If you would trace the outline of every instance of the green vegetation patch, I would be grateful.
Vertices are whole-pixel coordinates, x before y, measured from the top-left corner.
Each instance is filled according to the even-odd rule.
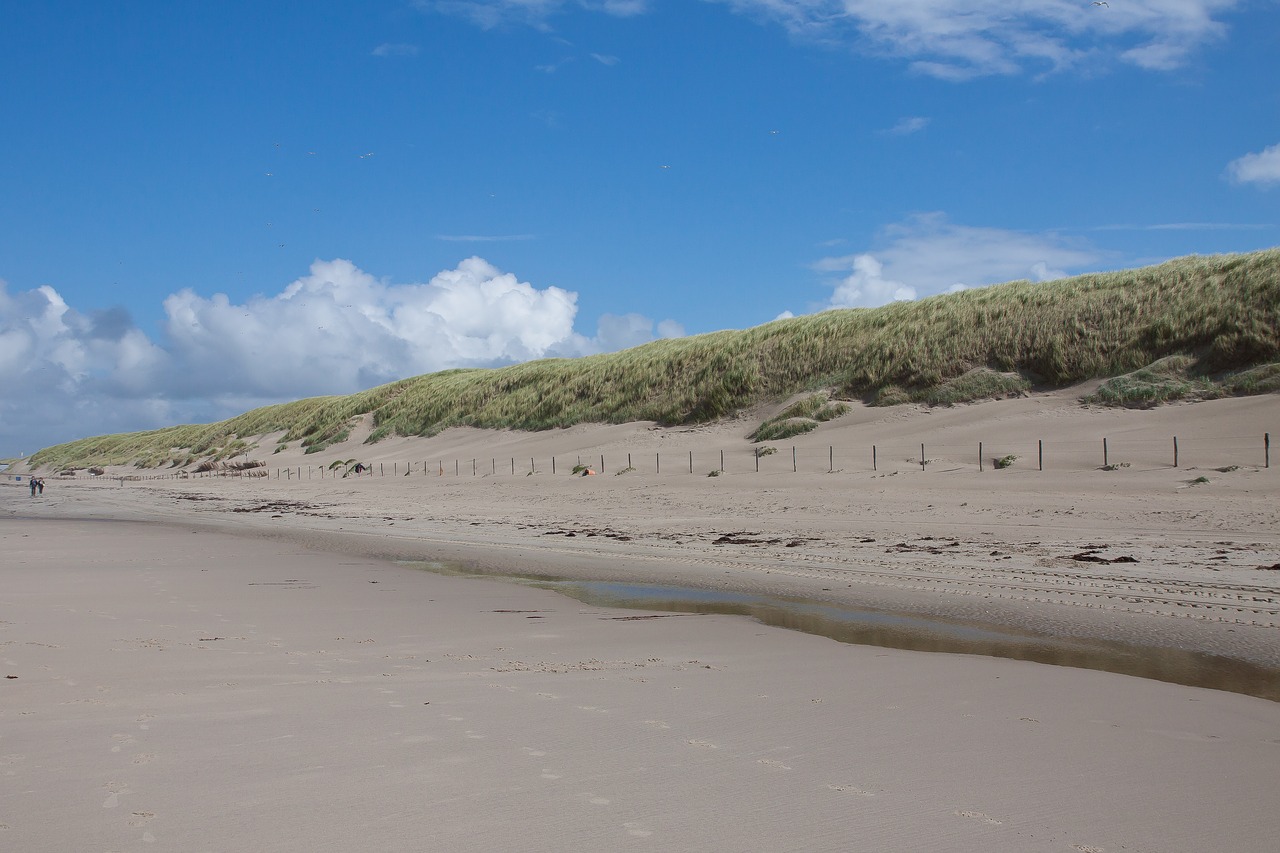
[[[931,389],[925,391],[919,395],[920,401],[933,405],[950,405],[987,399],[997,399],[1028,392],[1031,387],[1030,381],[1016,372],[1000,372],[983,366],[968,371]]]
[[[1169,401],[1189,399],[1206,399],[1219,396],[1217,385],[1207,379],[1191,375],[1196,363],[1192,357],[1181,354],[1166,357],[1138,370],[1108,380],[1101,385],[1094,394],[1084,398],[1084,402],[1135,408],[1148,408]]]
[[[752,441],[780,440],[812,431],[821,423],[841,416],[850,410],[847,403],[831,401],[828,394],[819,393],[810,395],[792,404],[774,417],[763,422],[748,438]]]

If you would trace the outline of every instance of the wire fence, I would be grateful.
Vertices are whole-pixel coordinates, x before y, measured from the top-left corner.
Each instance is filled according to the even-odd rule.
[[[889,441],[858,446],[759,445],[712,450],[587,451],[539,457],[452,457],[332,466],[247,467],[245,462],[198,472],[159,472],[95,477],[99,479],[126,481],[220,477],[289,480],[346,479],[364,477],[468,477],[635,474],[703,476],[804,473],[873,473],[1010,470],[1019,472],[1181,468],[1232,470],[1241,467],[1270,468],[1270,432],[1257,436],[1224,436],[1187,438],[1126,436],[1087,441],[1045,441],[1038,439],[967,443]],[[95,478],[83,471],[62,474],[58,478]]]

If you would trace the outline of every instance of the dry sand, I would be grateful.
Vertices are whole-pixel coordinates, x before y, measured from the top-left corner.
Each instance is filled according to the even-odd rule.
[[[1276,396],[1128,412],[1085,410],[1061,395],[938,410],[860,410],[809,435],[781,442],[757,475],[742,438],[754,421],[681,431],[636,424],[524,435],[455,430],[433,439],[335,447],[315,458],[263,441],[272,470],[360,457],[388,477],[55,481],[35,499],[14,482],[0,489],[0,681],[0,847],[16,850],[461,850],[1272,851],[1280,834],[1280,702],[1280,637],[1280,476],[1262,466],[1262,432],[1280,433]],[[387,557],[529,575],[678,585],[781,623],[936,652],[843,643],[734,616],[611,609],[526,585],[445,575],[387,561]],[[1220,689],[952,651],[982,651],[1141,673]],[[574,478],[565,467],[604,454],[605,474]],[[1120,469],[1097,471],[1102,436]],[[789,596],[822,606],[763,604],[765,596]],[[1014,468],[993,472],[990,457],[1018,454]],[[1177,434],[1182,468],[1162,459]],[[1035,466],[1037,439],[1046,446],[1046,471]],[[641,461],[662,452],[662,473]]]

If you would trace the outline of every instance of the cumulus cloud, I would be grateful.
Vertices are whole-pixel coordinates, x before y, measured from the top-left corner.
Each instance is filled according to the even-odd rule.
[[[1092,6],[1082,0],[1005,0],[999,3],[976,4],[959,0],[909,0],[903,3],[880,0],[711,0],[744,14],[781,25],[798,38],[852,44],[864,51],[903,58],[916,72],[949,80],[963,80],[985,75],[1018,73],[1029,68],[1058,70],[1079,65],[1087,59],[1092,66],[1108,56],[1150,70],[1167,70],[1181,66],[1196,49],[1223,36],[1226,28],[1217,17],[1242,5],[1240,0],[1127,0],[1107,6]]]
[[[1249,153],[1231,162],[1227,169],[1229,177],[1236,183],[1253,183],[1265,186],[1280,184],[1280,142],[1255,153]]]
[[[833,282],[833,294],[826,307],[870,307],[1017,279],[1049,280],[1066,276],[1066,270],[1097,262],[1100,256],[1090,250],[1073,246],[1054,234],[1037,234],[953,224],[941,213],[922,214],[882,230],[877,247],[863,253],[822,258],[812,266],[817,271],[841,276]]]
[[[684,333],[679,324],[633,314],[601,316],[594,336],[576,333],[577,294],[554,286],[538,288],[474,256],[422,283],[397,284],[375,277],[343,259],[314,262],[308,272],[276,293],[236,303],[223,294],[205,296],[186,288],[165,298],[162,342],[151,341],[121,308],[80,314],[49,286],[14,294],[0,281],[0,372],[7,392],[0,396],[0,455],[31,450],[84,435],[152,428],[174,423],[220,419],[266,403],[319,395],[349,393],[401,378],[455,367],[498,366],[548,356],[577,356],[620,349]]]

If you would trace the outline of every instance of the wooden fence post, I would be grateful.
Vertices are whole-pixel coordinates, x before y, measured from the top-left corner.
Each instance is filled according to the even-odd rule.
[[[693,472],[693,456],[692,451],[689,451],[689,473],[692,474]]]
[[[925,469],[926,463],[925,450],[925,446],[923,442],[921,445],[921,459],[922,473]]]
[[[1178,468],[1179,464],[1178,441],[1176,435],[1173,438],[1173,467]]]
[[[1043,472],[1043,441],[1038,439],[1038,456],[1039,470]]]
[[[797,454],[795,445],[792,446],[793,454],[793,473],[796,473],[798,471],[797,460]]]
[[[1269,455],[1270,445],[1270,436],[1268,432],[1264,434],[1264,467],[1269,469],[1270,453]]]
[[[979,466],[980,472],[984,472],[983,459],[983,442],[980,441],[978,451],[979,462]]]
[[[1103,439],[1104,463],[1104,468],[1109,466],[1108,446],[1106,436]]]
[[[877,465],[877,454],[876,445],[872,444],[873,472],[878,470]]]

